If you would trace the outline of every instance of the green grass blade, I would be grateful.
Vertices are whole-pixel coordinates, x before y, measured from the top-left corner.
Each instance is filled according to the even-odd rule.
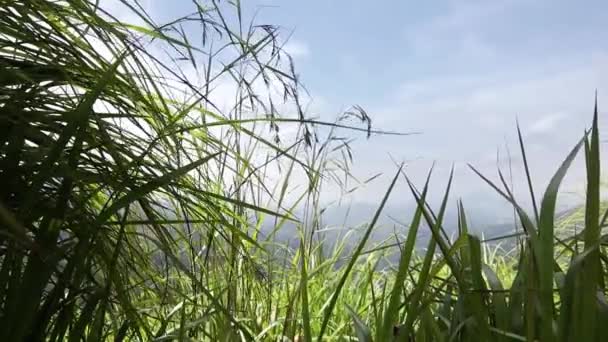
[[[538,264],[540,310],[541,309],[540,337],[542,341],[553,341],[555,338],[553,328],[553,319],[554,303],[553,299],[554,269],[554,232],[555,206],[560,185],[574,159],[583,144],[582,139],[572,150],[558,169],[552,178],[545,192],[541,205],[538,231],[539,235],[538,244],[534,246]]]
[[[406,276],[408,271],[410,262],[414,249],[419,226],[421,221],[422,211],[419,204],[408,230],[408,234],[403,248],[398,266],[398,271],[395,277],[395,283],[390,293],[390,297],[388,306],[384,313],[384,317],[382,326],[378,327],[376,340],[381,341],[389,340],[390,336],[393,332],[393,327],[397,320],[401,294],[404,289]],[[425,185],[422,191],[421,199],[421,203],[425,203],[425,200],[431,175],[429,171]]]
[[[471,298],[471,309],[475,318],[475,339],[489,341],[490,339],[490,333],[488,321],[489,313],[483,297],[486,290],[485,282],[482,275],[481,245],[478,238],[470,234],[468,238],[471,261],[472,289]]]
[[[307,261],[306,258],[306,252],[304,246],[303,240],[301,237],[300,244],[300,266],[301,272],[300,276],[301,280],[300,285],[300,293],[302,305],[302,317],[303,325],[304,341],[308,342],[312,342],[312,336],[310,320],[310,313],[308,293],[308,278],[306,266]]]
[[[537,204],[530,174],[530,170],[526,155],[525,146],[522,135],[520,127],[519,122],[517,122],[517,127],[518,139],[522,158],[524,165],[524,169],[526,174],[526,178],[529,191],[531,198],[534,213],[535,221],[538,226],[539,222],[539,214]]]
[[[597,97],[596,98],[593,117],[593,122],[590,137],[590,141],[586,146],[587,189],[585,211],[585,228],[583,234],[585,251],[590,251],[584,263],[580,281],[580,312],[577,313],[578,330],[580,338],[588,341],[595,341],[599,338],[596,334],[599,322],[597,320],[597,297],[599,281],[602,276],[602,271],[600,263],[600,252],[596,247],[600,240],[601,229],[599,225],[600,216],[600,165],[601,161],[600,156],[600,146],[598,120]]]
[[[107,221],[116,213],[121,209],[150,193],[166,185],[170,184],[178,178],[185,175],[192,170],[208,162],[212,159],[220,155],[220,152],[217,152],[173,171],[157,178],[149,181],[143,185],[131,191],[127,194],[121,197],[114,202],[98,215],[97,224],[103,223]]]
[[[345,305],[347,311],[353,322],[356,334],[359,342],[373,342],[372,335],[370,330],[353,309],[349,305]]]
[[[339,294],[340,294],[352,269],[370,236],[373,229],[378,220],[391,193],[396,183],[403,166],[402,164],[394,177],[380,204],[369,225],[353,254],[350,257],[351,259],[345,268],[336,288],[331,297],[329,304],[323,314],[323,319],[318,337],[319,342],[322,340],[333,310],[337,302]]]

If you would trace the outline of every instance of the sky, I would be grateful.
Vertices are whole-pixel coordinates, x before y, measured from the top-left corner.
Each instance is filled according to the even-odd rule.
[[[450,168],[454,166],[455,174],[452,202],[461,197],[473,217],[482,225],[490,221],[505,221],[511,218],[509,207],[466,167],[470,163],[496,181],[496,166],[508,172],[511,165],[516,195],[529,204],[517,142],[516,119],[520,123],[526,144],[535,189],[539,198],[551,176],[591,123],[594,94],[597,89],[600,112],[600,126],[608,128],[603,109],[608,102],[608,46],[605,39],[608,26],[608,1],[515,0],[373,1],[345,0],[241,0],[246,16],[257,12],[257,23],[280,25],[290,38],[285,48],[294,58],[299,75],[311,95],[308,116],[331,120],[341,111],[354,104],[362,106],[371,115],[375,129],[420,133],[402,137],[373,135],[370,139],[355,133],[353,173],[362,179],[380,172],[384,175],[350,196],[356,217],[371,217],[396,169],[395,161],[406,161],[406,173],[420,185],[431,165],[435,163],[431,200],[437,202],[442,194]],[[564,208],[580,203],[584,189],[583,164],[578,159],[562,188],[559,207]],[[192,8],[189,0],[146,0],[145,5],[150,14],[161,22],[187,12]],[[401,182],[388,205],[389,212],[398,215],[413,204],[405,183]],[[336,194],[323,194],[328,201]]]

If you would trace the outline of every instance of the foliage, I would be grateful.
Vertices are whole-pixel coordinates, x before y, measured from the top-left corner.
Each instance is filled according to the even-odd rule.
[[[301,87],[291,59],[282,51],[279,31],[273,26],[246,24],[239,2],[194,2],[196,12],[165,25],[156,25],[135,1],[122,1],[141,24],[119,22],[95,2],[84,0],[48,1],[0,1],[0,180],[0,340],[5,341],[90,341],[245,340],[474,341],[495,339],[499,341],[600,341],[608,328],[606,225],[608,210],[600,204],[600,147],[597,104],[591,130],[584,135],[557,170],[540,202],[536,204],[521,131],[518,135],[533,204],[531,215],[518,204],[502,174],[497,184],[470,167],[514,208],[523,231],[513,257],[498,253],[470,232],[464,204],[458,201],[458,236],[451,240],[443,228],[452,179],[450,175],[440,207],[432,209],[426,200],[432,173],[420,190],[400,167],[377,210],[353,249],[348,247],[350,232],[328,250],[321,228],[320,188],[333,180],[343,186],[355,180],[348,172],[351,156],[348,140],[337,135],[340,128],[372,132],[370,117],[358,106],[331,123],[305,118]],[[418,204],[406,233],[396,244],[381,243],[370,248],[368,242],[388,198],[398,187],[402,179]],[[575,214],[556,219],[555,204],[561,182],[576,155],[585,157],[587,174],[586,204]],[[227,109],[214,101],[214,87],[228,79],[235,95]],[[275,235],[289,224],[296,226],[295,246],[277,240]],[[425,228],[433,233],[425,249],[416,248],[419,234]],[[193,29],[203,31],[200,45],[188,41]],[[364,129],[347,125],[351,117],[362,121]],[[302,174],[309,185],[303,189],[295,186]],[[398,251],[399,261],[391,264],[387,256]],[[288,125],[299,127],[287,135],[280,129]],[[280,116],[281,111],[294,111],[294,117]],[[196,83],[188,72],[203,76]],[[278,180],[270,175],[278,168]]]

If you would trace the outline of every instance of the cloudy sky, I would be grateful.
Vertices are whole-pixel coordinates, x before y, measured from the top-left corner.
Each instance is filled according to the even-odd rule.
[[[436,162],[433,195],[438,198],[450,167],[454,165],[456,173],[453,199],[462,198],[474,218],[504,220],[510,217],[508,207],[466,168],[469,162],[494,179],[497,164],[507,169],[510,151],[516,192],[524,197],[523,171],[518,155],[515,125],[517,117],[524,132],[536,191],[542,192],[550,176],[590,124],[595,89],[599,92],[600,115],[608,102],[608,48],[605,35],[608,31],[608,1],[515,0],[379,1],[337,0],[298,1],[280,0],[242,0],[246,15],[260,9],[257,22],[281,25],[292,37],[285,48],[294,56],[299,75],[314,99],[308,115],[329,119],[352,104],[361,105],[371,114],[375,128],[422,134],[407,137],[375,136],[368,140],[362,135],[354,143],[355,158],[354,173],[362,178],[383,171],[383,177],[355,193],[351,199],[362,216],[372,214],[396,168],[392,160],[408,160],[406,171],[416,181],[421,182],[431,163]],[[580,162],[574,166],[562,189],[562,207],[577,203],[584,189],[583,170]],[[188,0],[160,1],[147,0],[146,5],[151,14],[160,20],[182,14],[192,8]],[[390,210],[396,213],[411,204],[403,181],[390,201]]]

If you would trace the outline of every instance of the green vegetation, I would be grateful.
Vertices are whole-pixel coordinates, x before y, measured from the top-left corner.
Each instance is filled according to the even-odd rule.
[[[501,173],[498,184],[479,174],[496,193],[514,206],[522,230],[514,253],[499,254],[470,233],[463,203],[459,202],[458,237],[450,241],[442,225],[453,179],[450,175],[441,206],[432,209],[426,201],[431,177],[418,189],[400,167],[375,214],[352,249],[347,247],[347,237],[328,248],[320,231],[319,191],[324,182],[354,180],[348,173],[350,151],[347,140],[336,135],[339,128],[372,133],[369,116],[358,106],[329,124],[305,118],[300,85],[290,58],[281,51],[279,32],[272,26],[248,24],[243,20],[239,3],[194,2],[195,13],[162,26],[155,24],[136,2],[125,1],[139,25],[119,22],[92,0],[0,0],[0,287],[0,341],[166,341],[173,340],[348,341],[600,341],[608,332],[606,220],[608,213],[600,204],[600,147],[597,106],[591,128],[559,166],[537,207],[521,133],[519,138],[534,209],[531,214],[519,205]],[[418,205],[400,243],[371,245],[369,240],[389,196],[404,184]],[[555,206],[560,184],[577,154],[585,157],[587,174],[586,204],[575,215],[555,220]],[[231,83],[233,100],[227,110],[212,100],[219,81]],[[274,238],[288,224],[296,226],[298,246],[292,247]],[[415,246],[421,231],[429,228],[433,236],[424,249]],[[399,253],[399,261],[386,268],[377,267],[392,253]],[[193,29],[202,37],[199,46],[188,40]],[[362,121],[364,128],[348,126],[350,117]],[[308,186],[300,188],[296,178],[304,175]],[[298,127],[286,136],[280,129],[285,127]],[[188,73],[204,76],[195,84]],[[279,115],[281,111],[296,113],[294,118]]]

